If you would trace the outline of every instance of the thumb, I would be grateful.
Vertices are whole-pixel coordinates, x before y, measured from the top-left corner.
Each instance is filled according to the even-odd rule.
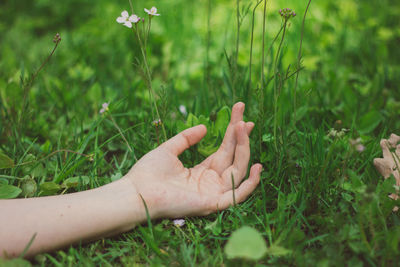
[[[163,147],[171,152],[175,155],[178,156],[191,146],[195,145],[196,144],[205,136],[207,132],[207,128],[203,125],[199,125],[192,127],[185,130],[168,140],[162,144]]]

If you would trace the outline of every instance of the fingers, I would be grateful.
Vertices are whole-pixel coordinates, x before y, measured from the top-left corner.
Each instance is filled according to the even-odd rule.
[[[382,158],[375,158],[374,160],[374,164],[376,168],[379,172],[385,179],[389,177],[391,173],[391,168],[388,161]]]
[[[400,150],[399,146],[397,144],[400,140],[400,136],[396,136],[398,135],[392,133],[389,139],[382,139],[380,143],[381,147],[383,151],[383,155],[384,157],[391,156],[390,149],[391,148],[396,148],[396,154],[398,149],[399,150]]]
[[[258,184],[260,180],[260,175],[262,168],[261,164],[256,164],[251,167],[250,172],[249,178],[242,183],[239,187],[234,190],[235,199],[236,203],[239,203],[244,201],[248,197],[250,193],[254,191]],[[233,195],[233,191],[229,190],[222,195],[218,202],[217,210],[221,210],[225,209],[234,204]]]
[[[235,151],[235,155],[233,165],[234,172],[235,178],[235,184],[239,184],[241,180],[245,177],[250,157],[250,149],[249,138],[246,132],[245,126],[244,123],[239,123],[236,128],[237,140],[237,145]]]
[[[207,131],[206,127],[203,125],[198,125],[191,128],[185,130],[168,140],[160,146],[168,150],[175,155],[178,156],[191,146],[195,145],[197,143],[206,135]]]
[[[242,102],[237,102],[239,103],[235,103],[232,108],[231,119],[230,124],[235,124],[235,123],[243,120],[243,115],[245,107],[245,104]]]
[[[395,147],[400,140],[400,136],[395,135],[397,134],[392,133],[389,139],[389,143],[390,143],[392,147]]]
[[[380,145],[382,150],[383,156],[384,158],[391,157],[390,149],[388,148],[390,148],[390,144],[388,140],[387,139],[383,139],[380,141]]]
[[[250,136],[251,133],[254,127],[255,126],[253,122],[246,122],[246,131],[248,136]]]
[[[246,132],[245,126],[244,122],[240,122],[236,127],[237,144],[236,146],[234,159],[233,164],[224,171],[222,175],[223,181],[227,189],[232,188],[232,175],[234,179],[234,183],[235,187],[240,184],[240,183],[246,175],[248,164],[250,157],[250,153],[249,138]]]
[[[221,145],[217,152],[212,156],[212,160],[210,162],[210,168],[214,169],[220,175],[226,168],[232,164],[236,144],[235,129],[235,125],[239,122],[243,120],[243,114],[245,107],[245,103],[239,102],[232,107],[232,111],[231,118],[230,122],[225,133],[225,135]],[[250,123],[245,127],[248,128],[248,132],[250,133],[255,124]]]

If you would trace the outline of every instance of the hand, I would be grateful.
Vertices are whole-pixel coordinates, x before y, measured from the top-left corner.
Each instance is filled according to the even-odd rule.
[[[397,186],[400,186],[400,169],[399,171],[400,163],[400,144],[396,144],[400,141],[400,136],[394,135],[396,134],[391,134],[389,140],[383,138],[380,143],[382,150],[383,154],[383,158],[374,158],[374,164],[378,171],[383,175],[386,180],[391,174],[395,177]],[[395,200],[400,197],[396,194],[391,194],[390,197]],[[392,149],[395,149],[395,151],[391,152]],[[396,206],[395,210],[399,209]]]
[[[147,219],[139,193],[147,204],[151,218],[169,217],[173,218],[191,215],[206,215],[215,211],[224,209],[233,204],[233,193],[237,203],[245,200],[256,187],[260,179],[261,165],[257,163],[251,167],[249,179],[242,182],[246,174],[250,156],[249,135],[254,126],[251,122],[243,122],[244,103],[237,103],[232,110],[231,120],[222,143],[218,151],[193,168],[185,168],[177,156],[191,146],[199,142],[206,135],[206,129],[203,124],[183,131],[140,159],[122,179],[94,189],[64,195],[24,199],[0,200],[0,214],[7,214],[7,220],[0,220],[0,254],[4,251],[11,257],[19,256],[33,235],[38,234],[25,256],[31,256],[38,253],[54,250],[84,240],[91,240],[127,231]],[[234,178],[234,193],[232,189],[232,174]]]
[[[149,210],[151,218],[169,217],[174,218],[192,215],[206,215],[216,211],[225,209],[233,204],[233,193],[237,203],[244,201],[247,197],[258,185],[262,168],[261,164],[256,164],[251,167],[249,178],[243,181],[246,175],[250,156],[249,135],[255,125],[251,122],[243,123],[244,104],[239,102],[233,106],[230,122],[220,148],[201,163],[191,168],[185,168],[178,157],[183,152],[200,141],[206,135],[207,129],[203,124],[185,130],[147,154],[138,161],[124,178],[132,182],[138,194],[141,194]],[[234,179],[234,193],[232,189],[232,175]]]

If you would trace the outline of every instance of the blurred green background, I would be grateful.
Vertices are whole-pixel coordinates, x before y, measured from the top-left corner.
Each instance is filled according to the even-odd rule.
[[[121,11],[130,9],[128,1],[67,1],[57,2],[41,0],[37,1],[1,1],[0,42],[0,82],[2,105],[17,109],[21,94],[12,84],[19,84],[21,73],[26,76],[35,71],[52,49],[52,38],[58,31],[62,37],[62,41],[50,63],[40,75],[32,90],[30,99],[37,120],[44,120],[37,125],[42,136],[46,136],[56,120],[65,115],[68,120],[78,116],[82,119],[89,119],[98,111],[100,103],[124,99],[126,105],[146,109],[148,105],[144,104],[142,100],[147,97],[147,91],[132,63],[140,54],[132,32],[114,21]],[[306,23],[303,48],[303,64],[305,68],[300,74],[299,95],[307,95],[300,98],[300,105],[316,106],[323,110],[325,120],[340,119],[349,127],[353,121],[370,110],[377,110],[388,120],[386,125],[394,130],[399,128],[399,122],[393,121],[399,113],[399,53],[396,47],[399,42],[399,5],[390,1],[344,1],[316,1],[312,3]],[[209,30],[207,26],[208,1],[191,2],[175,1],[134,1],[133,4],[139,15],[144,15],[143,7],[157,6],[161,15],[153,20],[150,49],[155,88],[166,87],[173,108],[185,103],[190,111],[201,92],[209,91],[208,100],[202,101],[195,112],[208,112],[224,103],[231,104],[224,78],[227,68],[224,50],[229,54],[234,53],[236,24],[234,1],[211,1]],[[284,48],[284,63],[293,65],[296,61],[303,13],[307,1],[269,1],[266,40],[270,42],[279,29],[281,19],[276,11],[284,6],[294,8],[298,15],[291,22]],[[255,28],[253,66],[253,79],[259,79],[260,58],[261,54],[262,7],[257,8]],[[239,58],[239,66],[247,67],[249,55],[251,10],[242,24]],[[205,81],[205,70],[207,54],[207,43],[209,43],[208,60],[210,83]],[[243,8],[255,1],[240,1]],[[215,88],[218,92],[218,98],[212,93]],[[126,111],[135,110],[129,107]]]

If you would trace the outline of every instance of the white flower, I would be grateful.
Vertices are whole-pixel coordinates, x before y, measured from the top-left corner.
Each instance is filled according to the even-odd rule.
[[[160,14],[157,14],[157,8],[153,6],[150,10],[149,10],[145,8],[144,9],[145,12],[147,13],[151,16],[160,16]]]
[[[185,106],[184,105],[180,105],[179,107],[179,111],[185,116],[187,115],[187,111]]]
[[[102,108],[100,109],[99,113],[102,114],[108,111],[109,110],[108,105],[109,107],[109,103],[106,102],[102,104]]]
[[[125,10],[121,12],[121,16],[116,19],[117,22],[124,25],[129,28],[132,28],[132,23],[136,23],[140,21],[140,17],[134,14],[130,16],[129,17],[129,13]]]
[[[183,219],[177,219],[173,220],[174,225],[178,227],[182,227],[185,223],[185,220]]]

